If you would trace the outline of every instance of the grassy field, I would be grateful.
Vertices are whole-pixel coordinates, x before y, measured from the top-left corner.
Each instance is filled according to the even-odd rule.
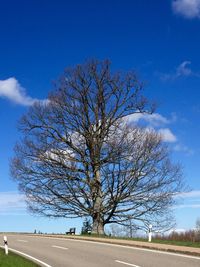
[[[0,248],[0,267],[38,267],[40,266],[22,257],[11,252],[10,251],[8,255],[5,255],[4,250]]]

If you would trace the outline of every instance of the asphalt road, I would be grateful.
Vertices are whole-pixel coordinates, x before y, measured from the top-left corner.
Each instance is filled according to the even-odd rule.
[[[7,235],[9,248],[11,248],[31,256],[43,262],[40,266],[53,267],[124,267],[128,266],[139,267],[200,267],[200,258],[184,255],[162,252],[130,247],[126,247],[115,245],[99,243],[88,241],[53,238],[23,235]],[[3,235],[0,236],[3,245]]]

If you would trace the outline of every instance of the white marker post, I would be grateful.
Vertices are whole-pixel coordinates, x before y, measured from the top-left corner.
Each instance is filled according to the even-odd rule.
[[[150,243],[152,240],[152,225],[150,223],[149,227],[148,240]]]
[[[7,238],[8,237],[4,236],[4,242],[5,250],[5,254],[8,255],[8,243]]]

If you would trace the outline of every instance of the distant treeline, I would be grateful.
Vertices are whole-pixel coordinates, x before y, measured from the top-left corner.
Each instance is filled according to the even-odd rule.
[[[200,242],[200,231],[194,230],[187,230],[189,231],[179,232],[172,231],[169,235],[160,235],[158,234],[154,235],[154,239],[157,239],[171,241],[176,241],[193,242]]]

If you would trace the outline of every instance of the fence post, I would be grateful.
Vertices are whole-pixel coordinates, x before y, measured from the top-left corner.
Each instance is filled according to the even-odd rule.
[[[5,250],[5,254],[8,255],[8,243],[7,238],[8,237],[4,236],[4,244]]]
[[[150,223],[149,227],[148,240],[150,243],[152,240],[152,225]]]

